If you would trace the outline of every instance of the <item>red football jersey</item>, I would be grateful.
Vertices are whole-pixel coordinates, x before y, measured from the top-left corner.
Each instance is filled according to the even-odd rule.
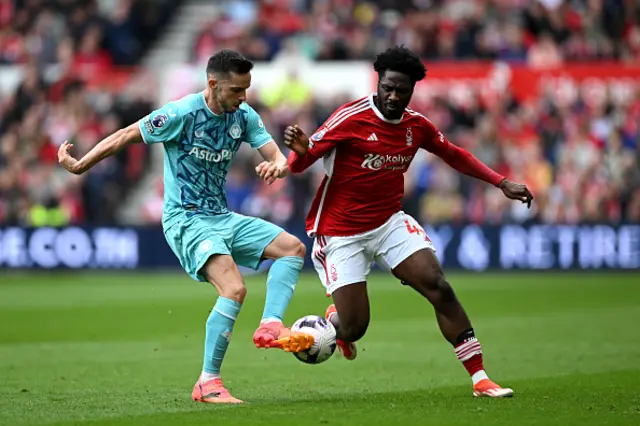
[[[375,105],[372,95],[344,105],[334,112],[310,139],[308,152],[302,158],[292,152],[289,158],[290,170],[295,173],[304,170],[319,158],[323,159],[326,174],[316,194],[306,220],[307,235],[350,236],[369,231],[382,225],[395,213],[401,210],[401,201],[404,191],[404,176],[419,148],[423,148],[441,157],[450,164],[462,160],[457,151],[465,151],[449,143],[439,130],[424,116],[408,108],[399,120],[386,119]],[[493,171],[489,182],[497,185],[503,178]]]

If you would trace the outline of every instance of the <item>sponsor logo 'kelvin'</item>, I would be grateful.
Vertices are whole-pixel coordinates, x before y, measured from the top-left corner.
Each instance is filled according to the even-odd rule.
[[[381,170],[382,168],[391,169],[404,169],[408,167],[414,156],[394,155],[366,154],[361,167],[372,170]]]

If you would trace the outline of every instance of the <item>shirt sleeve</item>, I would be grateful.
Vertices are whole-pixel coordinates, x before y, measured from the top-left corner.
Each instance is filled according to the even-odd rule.
[[[143,118],[138,122],[142,137],[146,144],[163,143],[179,141],[183,128],[183,118],[179,113],[177,108],[174,103],[169,103],[158,109],[152,112]]]
[[[347,120],[336,123],[333,117],[341,110],[337,110],[309,139],[308,150],[304,156],[300,156],[291,150],[288,159],[289,167],[292,173],[299,173],[305,170],[318,160],[324,156],[337,146],[340,142],[349,138],[350,134],[348,130]]]
[[[246,109],[248,114],[247,119],[245,141],[254,149],[258,149],[265,145],[271,141],[274,140],[271,134],[267,131],[259,114],[254,109],[247,105]]]
[[[432,123],[425,121],[426,131],[421,147],[439,157],[452,168],[464,174],[497,186],[506,178],[487,166],[466,150],[451,143],[447,139]]]

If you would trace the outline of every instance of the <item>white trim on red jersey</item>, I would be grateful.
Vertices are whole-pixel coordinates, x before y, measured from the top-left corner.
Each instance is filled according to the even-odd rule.
[[[336,153],[336,149],[334,148],[326,154],[323,159],[323,165],[327,178],[316,214],[313,229],[307,232],[308,235],[313,238],[315,236],[319,223],[325,198],[330,184],[334,166]],[[350,106],[338,112],[325,123],[324,126],[327,130],[331,130],[347,119],[371,108],[369,97],[364,97]]]
[[[348,118],[363,111],[370,108],[367,101],[367,98],[362,98],[362,99],[349,107],[345,108],[332,117],[326,122],[324,126],[327,130],[331,130]]]
[[[308,235],[313,238],[315,236],[319,223],[323,205],[327,194],[333,172],[333,168],[335,161],[336,151],[334,147],[323,159],[323,165],[327,176],[327,180],[324,187],[316,215],[313,228],[312,230],[308,232]]]
[[[413,116],[421,117],[422,118],[429,123],[432,124],[432,122],[424,115],[407,107],[405,110],[407,113]]]

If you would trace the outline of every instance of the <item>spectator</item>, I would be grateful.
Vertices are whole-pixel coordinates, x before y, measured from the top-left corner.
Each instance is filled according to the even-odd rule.
[[[528,56],[535,66],[551,66],[561,63],[562,58],[581,60],[608,58],[627,60],[638,56],[640,41],[638,25],[640,10],[633,1],[541,0],[523,1],[513,0],[496,2],[482,1],[463,1],[381,0],[373,1],[331,0],[303,2],[296,0],[263,0],[252,2],[244,0],[231,0],[224,3],[224,13],[203,28],[195,43],[194,61],[202,61],[210,50],[224,47],[238,48],[253,60],[271,60],[292,40],[311,58],[321,60],[339,60],[370,59],[375,52],[395,44],[404,44],[427,59],[496,58],[509,61],[524,61]]]

